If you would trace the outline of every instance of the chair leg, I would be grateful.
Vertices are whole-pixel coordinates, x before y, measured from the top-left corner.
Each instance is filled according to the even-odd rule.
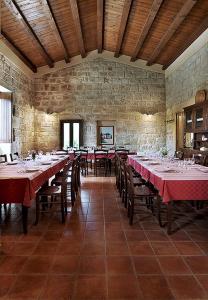
[[[65,186],[64,195],[63,197],[64,201],[64,205],[65,215],[67,215],[67,186]]]
[[[127,203],[128,197],[127,199],[128,195],[127,190],[125,190],[124,199],[124,207],[127,208]]]
[[[131,205],[129,201],[130,201],[129,199],[127,206],[127,213],[128,219],[130,217],[130,213]]]
[[[37,225],[39,221],[40,209],[39,195],[36,195],[36,219],[34,225]]]
[[[23,205],[22,206],[22,216],[23,226],[23,230],[24,234],[27,234],[28,216],[28,207],[27,207]]]
[[[73,186],[71,186],[71,200],[72,206],[74,206],[75,198],[75,194]]]
[[[112,163],[110,158],[108,163],[109,165],[109,172],[111,176]]]
[[[61,197],[61,211],[62,219],[62,223],[65,223],[65,210],[64,207],[65,209],[64,202],[64,198],[62,194]]]
[[[162,225],[161,214],[161,201],[159,196],[158,195],[156,200],[157,202],[157,214],[158,220],[160,227],[164,226]]]
[[[67,209],[67,193],[66,191],[65,200],[64,198],[65,210],[65,211],[66,216],[68,212]]]
[[[122,203],[124,203],[125,191],[126,190],[122,189],[121,197],[122,201]]]
[[[173,201],[171,201],[168,203],[167,212],[167,223],[168,221],[167,226],[167,232],[169,236],[172,232],[172,217],[173,205]]]
[[[97,178],[97,161],[95,164],[95,174]]]
[[[109,172],[110,174],[110,170],[108,158],[105,163],[105,178],[107,176],[108,170],[109,168]]]
[[[131,201],[130,213],[129,220],[129,224],[132,225],[133,224],[134,210],[134,203],[135,202]]]

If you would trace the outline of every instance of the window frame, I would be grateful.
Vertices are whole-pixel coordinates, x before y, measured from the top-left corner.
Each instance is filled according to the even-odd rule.
[[[8,141],[0,141],[0,144],[9,144],[13,145],[12,144],[15,140],[15,136],[13,126],[14,109],[13,97],[13,93],[11,92],[0,92],[0,99],[5,100],[9,100],[11,103],[11,107],[10,114],[11,112],[10,119],[11,119],[10,122],[10,137]]]
[[[69,123],[70,125],[70,143],[69,147],[73,147],[73,123],[79,123],[79,147],[83,146],[83,120],[77,119],[68,119],[66,120],[60,120],[60,149],[63,149],[64,144],[64,140],[63,133],[64,123]]]

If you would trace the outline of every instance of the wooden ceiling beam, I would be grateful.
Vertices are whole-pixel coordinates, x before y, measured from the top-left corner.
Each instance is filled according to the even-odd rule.
[[[22,22],[33,39],[34,40],[35,40],[38,47],[41,55],[47,63],[49,67],[53,67],[54,66],[53,61],[43,46],[41,42],[38,37],[29,23],[18,5],[15,0],[12,0],[12,2],[19,15],[21,16],[21,20]]]
[[[41,0],[44,11],[48,17],[49,23],[52,29],[58,43],[62,49],[62,51],[63,51],[66,63],[70,62],[70,57],[67,48],[60,30],[57,23],[51,6],[49,0]]]
[[[98,53],[102,53],[103,47],[103,35],[104,27],[103,29],[104,23],[104,0],[97,0],[97,43]]]
[[[150,10],[149,14],[145,23],[137,40],[136,46],[132,55],[131,60],[133,62],[137,60],[137,57],[142,47],[149,32],[157,14],[164,0],[154,0]]]
[[[20,60],[24,63],[35,73],[37,72],[37,68],[36,67],[31,61],[13,42],[10,38],[5,32],[1,31],[0,39],[3,40],[6,45],[17,55]]]
[[[132,0],[125,0],[122,13],[120,25],[118,36],[117,44],[114,56],[117,57],[119,57],[122,44],[128,21],[128,19],[132,3]]]
[[[202,22],[196,29],[187,39],[180,49],[177,51],[176,55],[169,60],[163,67],[163,70],[166,70],[181,54],[197,39],[208,27],[208,14],[207,16]]]
[[[183,5],[181,9],[178,13],[174,19],[174,20],[167,30],[166,32],[158,44],[149,60],[148,61],[147,65],[151,65],[154,64],[157,58],[165,46],[172,37],[181,24],[189,13],[198,0],[186,0],[185,4]]]
[[[82,31],[81,24],[80,20],[78,7],[77,2],[77,0],[69,0],[70,5],[75,29],[78,42],[79,48],[81,55],[83,58],[86,57],[86,52],[84,47],[84,43]]]

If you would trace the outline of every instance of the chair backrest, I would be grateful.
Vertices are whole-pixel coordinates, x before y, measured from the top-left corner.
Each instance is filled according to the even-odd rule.
[[[132,169],[130,165],[129,165],[125,167],[126,175],[126,181],[127,185],[128,193],[130,197],[134,195],[134,191],[133,176]]]
[[[195,164],[204,165],[205,165],[205,160],[206,156],[199,153],[200,154],[194,154],[193,156]]]
[[[118,155],[118,156],[124,160],[127,160],[129,152],[129,150],[127,149],[116,149],[115,151]]]
[[[121,178],[125,186],[127,185],[127,181],[126,170],[126,164],[125,160],[121,159],[123,158],[118,158],[120,159],[120,166]]]
[[[80,149],[78,150],[74,150],[74,153],[75,157],[78,156],[82,159],[87,159],[88,154],[88,150],[84,149]]]
[[[71,183],[73,187],[73,189],[78,190],[78,187],[80,183],[80,163],[79,165],[80,156],[76,156],[72,162],[72,170],[71,179]]]
[[[67,177],[68,175],[68,173],[70,169],[72,166],[72,164],[73,162],[69,160],[65,165],[63,169],[63,177]]]
[[[96,159],[103,159],[108,157],[108,150],[94,150],[95,158]]]
[[[208,155],[205,155],[204,158],[204,166],[208,167]]]
[[[4,155],[0,155],[0,163],[4,163],[7,162],[7,156],[5,153]]]
[[[181,160],[185,159],[184,158],[184,152],[182,151],[175,151],[175,157]]]
[[[17,158],[19,157],[19,156],[18,152],[14,152],[16,153],[10,154],[10,157],[11,161],[12,161]]]

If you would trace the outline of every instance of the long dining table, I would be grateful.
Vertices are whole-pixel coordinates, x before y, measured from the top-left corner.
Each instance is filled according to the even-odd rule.
[[[168,208],[168,215],[167,219],[168,223],[168,233],[172,232],[171,231],[172,211],[172,206],[174,201],[185,201],[189,200],[200,201],[204,201],[208,200],[208,167],[206,167],[194,164],[190,161],[171,160],[159,159],[147,157],[140,155],[129,155],[128,158],[128,164],[132,166],[145,180],[150,182],[158,191],[158,193],[161,198],[163,203],[167,204]]]
[[[43,156],[35,161],[25,161],[21,163],[17,161],[3,164],[0,164],[0,204],[22,204],[22,213],[23,229],[24,233],[27,233],[27,229],[28,209],[32,204],[35,198],[36,194],[40,187],[47,183],[49,179],[61,170],[64,166],[69,158],[69,155],[65,155],[61,156]]]
[[[114,150],[108,150],[107,157],[107,158],[111,160],[115,158],[116,154],[116,151]],[[95,160],[95,152],[93,150],[89,150],[87,154],[87,159],[91,160]],[[102,158],[103,156],[104,158],[106,154],[104,151],[102,155],[102,150],[103,149],[99,150],[99,154],[96,155]],[[72,151],[70,151],[69,154],[72,159],[74,156],[74,152]],[[129,152],[129,154],[135,154],[135,152]],[[122,148],[121,151],[122,153]]]

